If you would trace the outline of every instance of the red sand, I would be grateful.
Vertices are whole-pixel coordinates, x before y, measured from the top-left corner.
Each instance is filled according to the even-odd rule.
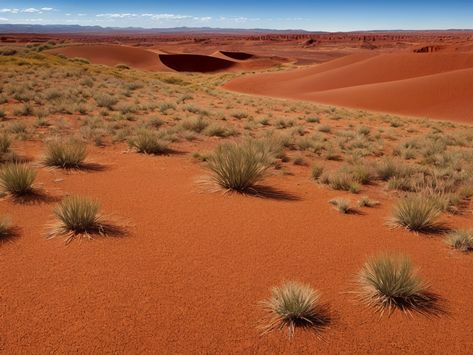
[[[472,70],[473,66],[473,53],[439,52],[441,53],[403,53],[372,55],[357,55],[349,56],[319,65],[294,71],[246,76],[231,81],[225,87],[232,90],[256,94],[309,100],[337,105],[373,110],[469,122],[473,122],[473,105],[471,97],[473,90]]]
[[[49,52],[60,54],[70,57],[77,57],[86,59],[94,64],[100,64],[112,66],[119,64],[125,64],[131,67],[139,69],[157,71],[165,71],[170,69],[160,63],[156,54],[150,51],[141,48],[117,45],[100,44],[98,45],[80,45],[61,47],[50,50]]]
[[[441,238],[431,238],[388,228],[383,224],[391,206],[385,195],[370,190],[370,196],[383,202],[379,208],[367,209],[365,215],[342,215],[330,207],[326,201],[342,193],[320,188],[308,179],[308,172],[268,178],[269,185],[300,196],[300,201],[283,201],[202,192],[194,181],[206,172],[186,156],[153,157],[123,153],[117,147],[104,150],[93,148],[91,160],[105,165],[105,171],[67,173],[52,169],[41,169],[38,180],[49,196],[60,198],[66,193],[84,194],[100,199],[105,212],[125,217],[130,226],[130,235],[120,239],[107,238],[90,241],[76,241],[66,247],[61,240],[45,240],[44,235],[45,225],[50,221],[54,203],[16,204],[7,199],[0,202],[0,212],[9,214],[21,230],[20,237],[0,245],[0,349],[6,353],[173,353],[185,354],[206,353],[319,353],[324,354],[365,353],[467,354],[473,346],[471,315],[473,311],[471,299],[473,259],[460,253],[450,253]],[[381,318],[355,301],[352,293],[354,276],[368,256],[381,251],[400,251],[412,257],[422,276],[432,284],[432,289],[446,299],[447,314],[435,319],[416,315],[412,318],[395,313],[391,318]],[[332,309],[334,320],[319,340],[309,334],[298,333],[291,343],[284,332],[261,337],[256,327],[264,314],[258,302],[269,295],[269,288],[289,278],[309,283],[322,292],[323,299]],[[449,217],[458,226],[471,224],[471,216]],[[38,143],[24,143],[36,159],[41,148]]]

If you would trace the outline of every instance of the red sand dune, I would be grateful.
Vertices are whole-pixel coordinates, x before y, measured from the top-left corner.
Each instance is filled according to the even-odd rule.
[[[242,52],[235,52],[217,51],[213,56],[197,54],[169,53],[159,50],[149,50],[135,47],[116,45],[101,44],[99,45],[78,45],[56,48],[49,52],[64,55],[70,57],[77,57],[84,58],[95,64],[100,64],[114,66],[118,64],[125,64],[137,69],[157,71],[200,72],[204,73],[209,72],[251,70],[268,68],[286,61],[281,58],[262,58],[256,57],[251,54]]]
[[[435,118],[473,122],[473,107],[471,96],[473,89],[472,71],[473,67],[473,53],[453,53],[403,53],[372,55],[353,55],[319,65],[290,72],[264,74],[239,78],[226,84],[226,88],[237,91],[257,94],[310,100],[324,103],[411,115],[427,116]]]
[[[158,59],[157,54],[141,48],[117,45],[99,44],[101,45],[78,45],[56,48],[49,51],[50,52],[64,55],[68,57],[77,57],[84,58],[95,64],[100,64],[112,66],[119,64],[125,64],[138,69],[158,71],[168,71],[169,69],[160,63]]]

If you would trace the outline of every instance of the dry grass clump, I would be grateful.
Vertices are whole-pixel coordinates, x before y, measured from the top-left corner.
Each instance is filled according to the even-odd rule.
[[[33,183],[36,177],[36,171],[30,167],[24,164],[14,163],[10,163],[3,166],[0,171],[0,185],[3,189],[5,191],[17,196],[25,195],[32,192],[33,188]]]
[[[435,202],[428,198],[412,195],[414,196],[409,196],[400,200],[395,204],[392,212],[392,216],[390,220],[390,224],[396,227],[403,227],[409,230],[419,232],[427,232],[439,229],[439,225],[437,221],[441,213]]]
[[[46,146],[46,151],[44,161],[45,165],[58,167],[66,169],[73,168],[80,168],[82,165],[87,155],[87,150],[85,144],[79,141],[75,140],[63,141],[59,140],[55,140],[50,142]]]
[[[272,164],[272,156],[266,147],[255,141],[251,140],[242,143],[225,143],[218,146],[214,152],[208,159],[208,168],[212,174],[212,179],[217,185],[226,190],[241,192],[248,192],[255,191],[255,185],[264,178],[266,172]]]
[[[354,212],[354,210],[351,206],[351,201],[343,198],[336,198],[329,201],[329,203],[333,205],[337,211],[338,211],[343,214],[348,214]]]
[[[324,173],[320,176],[319,181],[324,184],[329,185],[332,189],[336,190],[349,191],[353,193],[358,193],[360,189],[360,184],[354,180],[353,176],[348,173],[344,171],[337,171],[333,172],[328,172]]]
[[[449,233],[446,238],[446,241],[449,246],[455,249],[465,252],[469,252],[473,251],[473,230],[456,230]]]
[[[360,297],[366,304],[373,307],[379,312],[384,313],[385,310],[391,312],[395,309],[399,309],[406,312],[413,310],[422,311],[429,306],[433,299],[431,294],[427,293],[427,286],[417,275],[413,269],[409,258],[402,255],[397,256],[385,255],[370,258],[364,265],[358,276],[358,282],[361,288]]]
[[[86,197],[76,196],[69,196],[62,200],[54,210],[54,214],[58,221],[58,223],[53,225],[48,235],[51,238],[61,235],[66,236],[66,243],[68,243],[78,236],[83,235],[89,238],[94,234],[98,234],[105,235],[107,229],[99,214],[100,208],[100,204],[96,201]]]
[[[153,132],[147,131],[141,131],[133,138],[129,142],[129,146],[134,149],[139,153],[150,154],[158,155],[167,153],[169,150],[168,142],[161,139]]]
[[[327,325],[329,320],[326,312],[320,303],[320,295],[318,291],[314,290],[308,285],[293,281],[289,281],[277,287],[272,288],[270,298],[263,301],[262,303],[270,317],[267,325],[263,326],[263,332],[266,333],[276,330],[281,330],[287,327],[290,338],[294,335],[295,327],[306,328],[322,328]]]
[[[312,167],[311,174],[312,179],[317,180],[320,178],[324,170],[324,168],[323,166],[315,165]]]
[[[358,206],[361,207],[370,207],[368,208],[374,207],[380,204],[380,202],[375,200],[371,200],[368,196],[362,196],[358,201]]]

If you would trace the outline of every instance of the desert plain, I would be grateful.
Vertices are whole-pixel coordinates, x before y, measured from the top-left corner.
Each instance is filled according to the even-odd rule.
[[[5,188],[0,201],[0,216],[9,222],[0,240],[0,351],[4,353],[132,353],[189,354],[318,353],[322,354],[365,353],[469,354],[473,348],[472,255],[473,136],[473,33],[468,31],[400,32],[312,34],[279,34],[141,34],[4,34],[0,44],[0,121],[2,169],[14,165],[26,166],[37,174],[28,193],[16,194]],[[380,253],[407,255],[433,297],[430,305],[379,312],[360,298],[359,273],[367,259]],[[264,332],[268,314],[261,302],[271,296],[271,288],[291,279],[318,289],[326,317],[321,327],[296,327],[293,336],[285,329]],[[219,151],[247,145],[265,157],[262,178],[249,188],[236,191],[220,186],[215,176],[216,155]],[[50,233],[57,220],[57,206],[72,196],[84,196],[98,202],[105,220],[116,228],[76,234]],[[429,203],[431,223],[420,229],[394,221],[401,202],[411,199]],[[83,161],[72,169],[47,163],[52,144],[79,144],[86,150]],[[451,240],[461,232],[470,236],[460,247]]]

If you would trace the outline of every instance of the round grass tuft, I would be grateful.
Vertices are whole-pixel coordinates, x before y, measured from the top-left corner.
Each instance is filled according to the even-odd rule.
[[[208,159],[208,168],[211,172],[213,181],[223,189],[238,192],[248,192],[255,188],[255,185],[264,178],[266,172],[271,165],[272,161],[270,152],[263,145],[253,141],[248,141],[242,144],[232,143],[225,143],[218,146],[214,152]]]
[[[382,313],[386,310],[391,311],[397,308],[406,311],[423,307],[430,299],[426,292],[427,285],[417,276],[408,257],[400,255],[393,256],[389,255],[383,255],[370,258],[364,265],[358,276],[358,281],[362,291],[360,293],[361,299],[367,304],[374,307],[378,311]]]
[[[394,206],[390,223],[394,226],[400,226],[412,231],[426,232],[435,230],[439,228],[437,221],[441,212],[434,201],[431,199],[419,196],[410,196],[398,201]]]
[[[0,185],[3,189],[5,191],[17,196],[25,195],[32,192],[33,188],[33,183],[36,177],[36,173],[34,169],[24,164],[14,163],[10,163],[3,166],[0,171]]]
[[[289,336],[292,337],[296,327],[308,328],[309,327],[322,327],[328,323],[328,318],[326,314],[322,309],[320,302],[320,294],[308,285],[293,281],[289,281],[277,287],[272,288],[270,298],[262,302],[264,307],[270,316],[269,322],[263,327],[264,333],[279,329],[280,330],[287,327],[289,332]]]
[[[46,147],[45,162],[46,166],[54,166],[66,169],[71,168],[80,168],[84,161],[87,155],[86,145],[80,141],[74,140],[64,141],[56,140],[48,143]]]

